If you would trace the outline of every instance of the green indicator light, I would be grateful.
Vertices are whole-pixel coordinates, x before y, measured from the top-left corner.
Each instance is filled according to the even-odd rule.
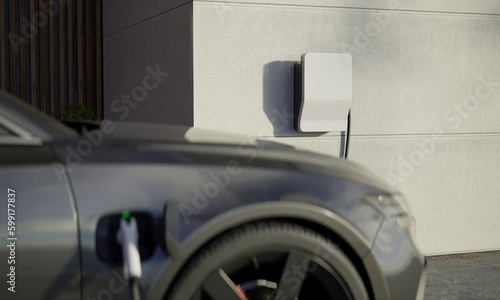
[[[322,128],[326,128],[326,125],[324,124],[322,124]]]
[[[130,219],[130,211],[126,210],[124,212],[123,210],[121,214],[122,218],[128,219],[129,217]]]

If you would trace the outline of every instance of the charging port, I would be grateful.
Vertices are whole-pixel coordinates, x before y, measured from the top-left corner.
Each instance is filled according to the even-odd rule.
[[[116,213],[104,216],[99,220],[96,231],[96,251],[97,257],[102,261],[114,265],[122,264],[123,259],[121,246],[118,243],[116,238],[120,225],[120,219],[122,219],[122,212],[118,212]],[[138,248],[141,260],[145,260],[149,258],[153,255],[158,242],[157,231],[153,218],[150,214],[143,212],[129,212],[129,218],[135,218],[139,234]]]

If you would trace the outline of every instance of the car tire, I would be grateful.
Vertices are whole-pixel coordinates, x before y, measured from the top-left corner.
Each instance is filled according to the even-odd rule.
[[[249,224],[230,231],[216,238],[192,257],[178,275],[166,298],[171,299],[252,299],[300,299],[369,299],[363,282],[356,269],[345,254],[334,244],[320,234],[310,229],[293,223],[268,221]]]

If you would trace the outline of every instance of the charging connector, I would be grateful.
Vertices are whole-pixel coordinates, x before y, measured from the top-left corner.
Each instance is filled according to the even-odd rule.
[[[139,236],[139,232],[136,220],[134,217],[130,217],[130,213],[128,211],[124,211],[120,220],[119,229],[117,233],[117,242],[121,245],[123,257],[124,277],[128,280],[131,294],[133,300],[140,300],[139,286],[139,282],[142,275],[141,260],[138,246]]]

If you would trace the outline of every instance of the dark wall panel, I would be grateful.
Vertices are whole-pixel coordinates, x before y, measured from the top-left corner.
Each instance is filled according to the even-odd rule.
[[[192,40],[193,24],[192,19],[193,11],[192,4],[187,4],[120,31],[104,37],[104,72],[105,100],[104,107],[105,117],[115,120],[185,125],[189,126],[193,125],[193,45]],[[111,15],[115,14],[115,10],[105,8],[103,15],[105,20]]]
[[[103,30],[104,36],[108,35],[132,26],[155,16],[162,14],[175,8],[191,2],[191,0],[150,0],[146,1],[128,0],[107,0],[103,2],[103,9],[105,14]]]

